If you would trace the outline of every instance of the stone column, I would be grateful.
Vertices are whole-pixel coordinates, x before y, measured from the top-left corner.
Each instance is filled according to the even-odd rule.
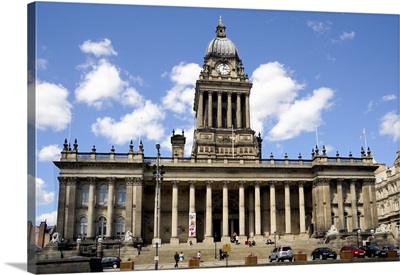
[[[239,190],[239,237],[245,237],[246,234],[245,229],[245,200],[244,189],[245,181],[240,181],[238,182]]]
[[[261,182],[259,181],[255,181],[254,184],[254,204],[255,210],[254,208],[255,220],[255,240],[258,241],[263,241],[263,237],[261,234],[261,217],[260,190],[260,186]]]
[[[364,228],[374,228],[373,226],[372,213],[372,201],[370,197],[370,186],[376,181],[373,179],[368,179],[364,178],[362,184],[363,203],[364,217]]]
[[[325,179],[323,189],[323,194],[324,202],[323,200],[324,206],[325,226],[324,230],[328,230],[331,226],[332,209],[331,205],[330,186],[330,179]]]
[[[203,127],[203,111],[204,113],[203,107],[203,91],[199,91],[199,99],[197,113],[197,127],[199,128]]]
[[[213,119],[212,114],[212,91],[208,91],[208,126],[211,127],[212,127],[212,117]]]
[[[376,184],[375,179],[370,179],[370,198],[372,199],[371,210],[371,216],[372,228],[377,228],[378,226],[378,210],[376,198]]]
[[[66,207],[65,209],[66,203],[66,190],[67,178],[65,177],[58,177],[59,183],[59,193],[58,206],[57,225],[57,230],[63,237],[65,234],[64,230],[65,226],[65,217]]]
[[[353,179],[355,178],[351,179],[350,178],[350,183],[351,201],[352,221],[352,230],[358,228],[357,219],[357,206],[356,189],[356,185],[357,179]]]
[[[174,180],[174,181],[170,182],[172,183],[172,208],[171,227],[171,238],[170,243],[173,244],[179,244],[178,231],[177,229],[178,225],[178,193],[179,181]]]
[[[285,201],[285,234],[291,234],[291,213],[290,194],[290,183],[289,181],[285,181],[284,183]]]
[[[91,177],[86,180],[88,180],[89,188],[89,192],[88,211],[87,232],[87,238],[94,238],[96,234],[95,233],[95,223],[94,218],[95,212],[94,214],[95,202],[95,198],[94,200],[95,194],[95,187],[97,180],[96,178],[92,177]]]
[[[71,240],[74,236],[74,232],[76,229],[75,211],[76,205],[76,194],[77,178],[73,177],[69,177],[68,179],[67,177],[67,187],[66,200],[67,206],[66,204],[65,221],[64,236],[61,236],[65,239],[71,238]]]
[[[222,127],[222,92],[220,91],[218,91],[218,98],[217,115],[217,127],[220,128]]]
[[[206,222],[205,239],[204,241],[208,243],[213,243],[212,223],[213,222],[212,215],[212,187],[213,181],[209,180],[205,182],[206,188]]]
[[[319,231],[324,230],[326,229],[325,218],[325,211],[324,200],[323,187],[325,184],[326,179],[322,178],[318,178],[314,181],[313,186],[314,191],[313,194],[313,202],[316,202],[315,211],[315,217],[314,221],[315,227],[315,231]]]
[[[133,230],[133,187],[134,179],[131,177],[127,177],[126,179],[125,177],[126,189],[126,199],[125,214],[126,212],[125,219],[125,227],[126,232],[128,231],[132,232]]]
[[[232,92],[228,92],[227,95],[227,128],[232,128]]]
[[[161,187],[160,185],[158,189],[155,185],[155,191],[154,210],[154,227],[153,231],[154,233],[153,242],[153,246],[157,241],[158,238],[161,242],[160,230],[161,220],[161,210],[160,212],[161,206]],[[158,201],[157,203],[157,199],[158,197]],[[158,216],[158,220],[157,222],[157,218]],[[158,184],[156,183],[155,183],[156,185]]]
[[[109,177],[106,179],[108,184],[108,189],[107,208],[107,214],[106,229],[107,227],[106,233],[106,237],[110,239],[113,235],[114,215],[114,194],[115,178],[113,177]]]
[[[189,181],[189,212],[188,214],[195,212],[196,212],[195,205],[195,181]],[[197,238],[195,237],[191,237],[192,243],[196,243],[197,242]],[[196,227],[198,226],[196,223]]]
[[[237,101],[236,112],[237,128],[242,128],[242,124],[241,120],[242,116],[241,103],[241,94],[239,93],[237,93]]]
[[[251,94],[247,93],[245,95],[245,100],[246,116],[246,125],[245,127],[249,129],[250,129],[250,112],[249,95]]]
[[[338,205],[338,222],[336,226],[337,229],[339,230],[344,228],[344,217],[343,198],[343,184],[344,180],[343,178],[339,178],[338,180],[337,178],[337,187]]]
[[[229,214],[228,203],[228,187],[229,181],[222,181],[223,193],[223,237],[228,237],[229,239],[229,227],[228,218]]]
[[[270,188],[270,216],[271,214],[270,221],[271,229],[270,234],[272,234],[277,231],[276,224],[276,198],[275,189],[276,181],[271,181],[269,182]]]
[[[142,204],[143,182],[143,178],[135,177],[133,183],[133,209],[132,228],[132,232],[133,236],[137,237],[141,237],[142,229],[141,231],[142,225]]]
[[[305,181],[300,181],[298,186],[299,190],[299,212],[300,230],[300,234],[306,234],[305,215],[305,206],[304,191],[304,187]]]
[[[255,234],[255,222],[254,203],[254,189],[248,188],[250,189],[248,193],[249,202],[248,205],[248,216],[249,220],[248,224],[249,228],[248,237],[250,238],[254,238]]]

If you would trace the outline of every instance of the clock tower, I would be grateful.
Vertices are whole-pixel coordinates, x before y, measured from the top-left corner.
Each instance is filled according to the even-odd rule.
[[[231,40],[226,37],[226,29],[220,17],[216,30],[216,37],[209,42],[206,49],[203,68],[200,73],[199,78],[196,82],[194,106],[194,110],[196,114],[196,125],[192,153],[192,157],[199,158],[211,158],[222,159],[226,158],[245,159],[252,159],[257,160],[261,159],[261,140],[260,135],[256,136],[254,131],[250,128],[250,113],[249,98],[252,85],[249,81],[248,75],[244,73],[243,63],[239,57],[237,48]]]

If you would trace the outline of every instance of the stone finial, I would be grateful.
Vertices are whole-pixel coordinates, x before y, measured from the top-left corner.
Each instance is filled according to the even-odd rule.
[[[270,157],[271,159],[274,158],[273,153],[271,151]]]
[[[75,139],[74,142],[73,147],[76,152],[78,147],[77,139]]]
[[[336,153],[336,157],[339,157],[339,154],[337,150]]]
[[[319,149],[317,144],[316,146],[315,153],[318,157],[319,153]]]
[[[301,159],[302,157],[302,156],[300,152],[298,158]]]
[[[115,152],[114,145],[112,145],[111,150],[112,154],[113,153]]]
[[[326,154],[326,150],[325,145],[323,145],[323,149],[322,152],[325,157]]]
[[[365,152],[363,147],[361,147],[361,156],[364,157],[365,156]]]
[[[175,134],[175,130],[173,128],[172,133],[173,137]]]
[[[68,143],[66,138],[64,141],[63,147],[63,151],[67,151],[68,149]]]
[[[96,151],[95,145],[93,145],[92,149],[92,153],[95,153]]]
[[[354,156],[352,154],[350,150],[349,156],[350,158]]]
[[[312,149],[312,153],[311,154],[313,158],[315,156],[315,152],[313,147]]]
[[[133,142],[131,139],[129,147],[129,152],[133,152]]]
[[[140,151],[143,151],[143,144],[141,139],[140,142],[139,147]]]
[[[367,149],[367,156],[370,157],[371,155],[371,151],[369,146]]]

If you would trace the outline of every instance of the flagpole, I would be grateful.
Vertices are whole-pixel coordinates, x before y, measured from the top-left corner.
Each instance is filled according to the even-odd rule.
[[[70,120],[70,124],[68,138],[69,143],[70,141],[71,131],[72,123],[72,119],[73,115],[71,112]]]
[[[366,131],[364,128],[364,140],[365,146],[365,150],[367,150],[367,144],[366,135]]]
[[[318,133],[317,126],[318,128],[317,124],[315,127],[316,129],[316,145],[318,146],[319,141],[318,140]]]

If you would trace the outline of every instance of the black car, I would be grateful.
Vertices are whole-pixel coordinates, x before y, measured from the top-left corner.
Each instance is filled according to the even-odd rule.
[[[360,248],[364,250],[365,250],[366,254],[365,252],[366,256],[367,256],[371,258],[377,257],[384,258],[388,256],[388,252],[385,250],[378,247],[374,245],[368,245],[360,247]]]
[[[312,260],[314,260],[318,258],[322,260],[325,259],[331,258],[332,259],[336,259],[337,257],[337,253],[329,248],[330,247],[318,247],[311,252],[311,256]]]
[[[118,268],[120,267],[120,263],[121,261],[119,257],[105,257],[101,259],[101,264],[103,268]]]

